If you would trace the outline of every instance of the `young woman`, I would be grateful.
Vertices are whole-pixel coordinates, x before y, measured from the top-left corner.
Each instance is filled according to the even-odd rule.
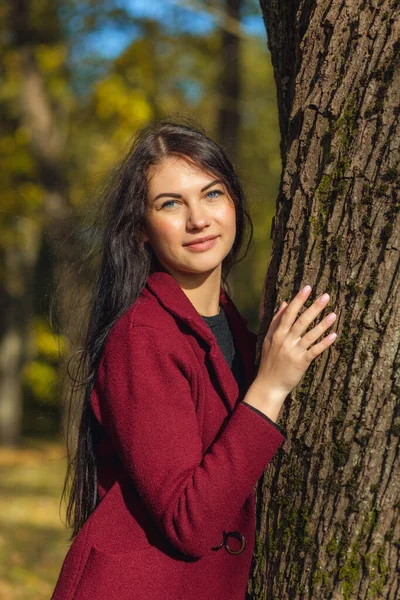
[[[263,345],[258,373],[254,368],[256,335],[250,331],[227,291],[226,276],[238,258],[250,221],[240,181],[224,150],[197,127],[163,120],[142,129],[129,152],[111,176],[107,192],[111,205],[104,238],[103,256],[83,353],[86,361],[87,379],[76,454],[68,465],[72,483],[67,514],[72,526],[72,543],[65,558],[52,600],[244,600],[249,575],[255,535],[254,486],[286,437],[276,421],[286,396],[297,384],[312,361],[333,343],[327,336],[315,343],[332,323],[326,319],[305,331],[327,304],[326,294],[295,319],[311,291],[308,285],[288,304],[284,302],[273,318]]]

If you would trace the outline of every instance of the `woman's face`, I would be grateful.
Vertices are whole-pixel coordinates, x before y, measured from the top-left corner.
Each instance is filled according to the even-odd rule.
[[[142,240],[149,242],[160,263],[173,275],[179,276],[182,272],[196,274],[209,272],[221,267],[221,263],[231,250],[236,234],[236,219],[235,206],[224,184],[213,175],[207,174],[194,164],[190,164],[178,157],[166,157],[161,163],[150,168],[148,178],[147,211],[145,221],[145,229]],[[195,241],[212,235],[215,239],[200,246],[189,246]]]

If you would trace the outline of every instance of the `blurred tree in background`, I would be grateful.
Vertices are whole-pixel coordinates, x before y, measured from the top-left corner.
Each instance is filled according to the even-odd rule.
[[[247,24],[261,17],[257,2],[251,0],[163,2],[154,7],[154,14],[142,13],[137,2],[73,0],[7,0],[0,8],[2,35],[0,39],[2,82],[0,89],[0,139],[1,177],[0,248],[1,260],[0,283],[0,370],[0,444],[17,444],[22,432],[53,436],[59,428],[62,390],[66,382],[65,361],[79,346],[82,320],[90,302],[90,282],[97,265],[98,252],[88,260],[86,276],[75,267],[88,252],[85,232],[96,209],[96,192],[109,168],[122,156],[136,130],[153,118],[184,114],[195,118],[228,150],[242,178],[248,195],[255,227],[253,249],[230,277],[234,296],[254,331],[257,326],[258,304],[270,247],[269,234],[281,169],[275,85],[263,30],[254,35]],[[57,290],[57,312],[49,323],[50,300]],[[69,332],[65,337],[58,335],[60,330]]]

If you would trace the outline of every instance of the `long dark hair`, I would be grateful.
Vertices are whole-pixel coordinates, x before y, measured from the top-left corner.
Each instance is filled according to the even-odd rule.
[[[90,297],[90,308],[81,349],[70,358],[77,362],[73,374],[68,373],[72,381],[67,394],[66,405],[67,418],[64,433],[67,451],[67,469],[61,499],[69,492],[66,514],[68,527],[72,529],[70,541],[76,536],[82,526],[98,504],[96,462],[94,447],[94,438],[98,424],[91,409],[90,397],[105,341],[110,330],[118,319],[134,304],[145,285],[148,276],[157,263],[157,259],[149,243],[144,244],[139,234],[144,224],[147,193],[147,175],[149,167],[158,164],[164,157],[175,156],[191,161],[207,172],[217,176],[224,182],[235,205],[236,213],[236,236],[232,247],[222,264],[222,285],[229,292],[227,277],[231,267],[246,256],[252,241],[253,228],[242,186],[234,167],[222,147],[210,138],[199,124],[189,117],[175,119],[167,118],[155,120],[138,131],[126,155],[109,173],[101,193],[98,206],[105,207],[100,244],[101,254],[100,265]],[[244,246],[244,252],[240,256],[240,250]]]

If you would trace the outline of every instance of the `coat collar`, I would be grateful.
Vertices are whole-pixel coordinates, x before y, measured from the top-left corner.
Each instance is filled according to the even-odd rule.
[[[181,320],[199,336],[207,345],[210,359],[224,397],[229,407],[233,409],[240,399],[238,385],[231,371],[213,334],[173,276],[160,266],[147,277],[146,286],[157,298],[164,308],[176,318]],[[243,362],[248,386],[252,382],[254,373],[255,347],[255,334],[249,331],[246,325],[247,321],[239,312],[226,290],[221,287],[219,302],[225,312],[237,350]]]

